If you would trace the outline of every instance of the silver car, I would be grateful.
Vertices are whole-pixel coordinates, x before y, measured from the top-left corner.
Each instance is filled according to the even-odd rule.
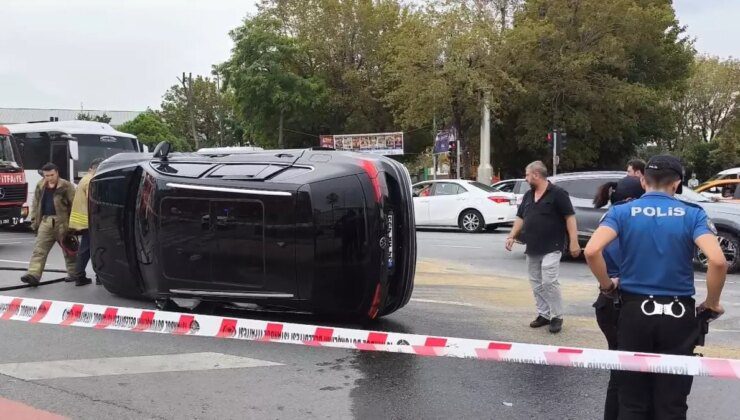
[[[550,181],[564,189],[569,193],[576,215],[579,234],[579,241],[583,246],[589,240],[594,231],[598,226],[602,216],[608,209],[608,205],[602,208],[596,209],[593,205],[593,199],[599,187],[608,182],[615,182],[627,175],[624,171],[594,171],[592,172],[568,173],[550,177]],[[676,196],[680,200],[696,204],[702,207],[717,228],[720,245],[724,253],[729,265],[728,271],[732,272],[737,271],[740,265],[740,207],[736,204],[714,202],[687,188],[683,188],[683,193]],[[697,249],[696,261],[706,269],[706,257]]]

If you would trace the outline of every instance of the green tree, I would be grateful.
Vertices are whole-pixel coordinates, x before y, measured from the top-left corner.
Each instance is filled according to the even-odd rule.
[[[135,135],[139,141],[147,145],[152,150],[160,141],[167,141],[171,143],[175,151],[190,151],[191,148],[188,142],[181,137],[174,135],[168,126],[158,113],[149,109],[132,120],[120,125],[117,129],[123,132]]]
[[[242,140],[242,130],[239,120],[235,114],[233,97],[229,90],[222,91],[215,80],[209,77],[197,76],[192,82],[196,132],[201,147],[223,146],[240,144]],[[160,115],[178,138],[187,139],[191,149],[195,146],[192,139],[187,95],[182,85],[174,85],[164,94]]]
[[[93,115],[89,113],[80,112],[77,116],[76,120],[91,121],[100,122],[108,124],[113,119],[105,113],[101,115]]]
[[[569,144],[561,162],[564,169],[621,167],[627,157],[633,155],[639,146],[673,137],[674,129],[669,97],[687,79],[694,49],[682,34],[670,2],[662,0],[616,0],[605,2],[598,0],[530,0],[516,16],[514,27],[506,36],[506,62],[509,74],[520,83],[515,89],[505,92],[502,102],[506,103],[493,150],[512,159],[506,159],[519,165],[528,160],[549,157],[545,138],[548,131],[555,127],[568,131]]]
[[[711,142],[736,116],[740,91],[740,60],[735,59],[721,60],[715,57],[697,57],[691,68],[691,77],[688,81],[686,89],[674,103],[674,107],[678,113],[677,136],[682,144],[689,144],[695,141]]]
[[[478,6],[477,2],[441,2],[431,7],[407,13],[385,52],[386,63],[384,70],[384,99],[392,111],[398,123],[405,128],[429,126],[435,121],[438,127],[455,127],[461,139],[462,176],[471,176],[472,166],[477,159],[479,126],[481,119],[481,107],[484,94],[500,90],[502,85],[509,83],[508,78],[496,61],[501,48],[497,16],[489,9]],[[494,110],[499,109],[498,96],[493,96],[491,105]]]
[[[244,20],[244,25],[231,31],[230,34],[235,43],[230,59],[216,68],[224,77],[226,85],[233,90],[236,102],[243,118],[253,131],[261,135],[262,141],[268,144],[272,143],[273,135],[277,133],[277,147],[285,147],[284,136],[284,127],[287,120],[300,119],[302,114],[308,115],[314,107],[320,106],[323,98],[324,86],[322,80],[306,71],[305,65],[309,60],[309,55],[294,38],[283,33],[283,28],[279,19],[261,14]]]

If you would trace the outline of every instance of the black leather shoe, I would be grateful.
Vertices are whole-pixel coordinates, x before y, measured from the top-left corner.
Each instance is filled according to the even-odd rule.
[[[547,319],[540,315],[536,318],[536,319],[529,324],[531,328],[537,328],[550,324],[550,320]]]
[[[37,287],[40,281],[41,280],[32,275],[28,274],[25,275],[21,277],[21,282],[28,284],[33,287]]]
[[[92,283],[92,281],[90,278],[84,277],[80,277],[82,278],[78,278],[75,282],[75,286],[82,286],[87,285]]]
[[[560,332],[562,328],[563,320],[562,318],[554,318],[550,321],[549,332],[552,333],[558,333]]]

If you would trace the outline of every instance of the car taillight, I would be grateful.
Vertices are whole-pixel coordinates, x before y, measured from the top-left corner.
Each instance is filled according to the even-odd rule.
[[[382,188],[380,182],[379,176],[379,172],[373,162],[369,160],[362,160],[362,167],[366,172],[373,186],[375,197],[376,202],[380,203],[382,199]]]
[[[376,287],[372,302],[369,310],[368,315],[371,320],[376,318],[380,308],[381,298],[381,293],[382,291],[380,281]]]
[[[498,204],[501,204],[510,203],[510,199],[505,197],[493,196],[489,196],[488,199]]]

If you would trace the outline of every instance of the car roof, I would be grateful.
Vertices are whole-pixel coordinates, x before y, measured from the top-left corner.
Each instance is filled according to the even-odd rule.
[[[623,177],[627,175],[626,171],[586,171],[582,172],[577,172],[563,173],[548,177],[548,179],[555,182],[563,180],[573,179],[594,178],[598,179],[601,178]]]
[[[740,167],[735,167],[737,168],[732,168],[725,170],[719,172],[718,175],[738,174],[740,174]]]
[[[4,125],[9,129],[11,133],[29,133],[53,131],[63,132],[72,135],[82,135],[86,134],[97,135],[106,135],[131,138],[136,139],[134,135],[118,131],[108,124],[100,122],[76,120],[64,121],[36,123],[10,124]]]

